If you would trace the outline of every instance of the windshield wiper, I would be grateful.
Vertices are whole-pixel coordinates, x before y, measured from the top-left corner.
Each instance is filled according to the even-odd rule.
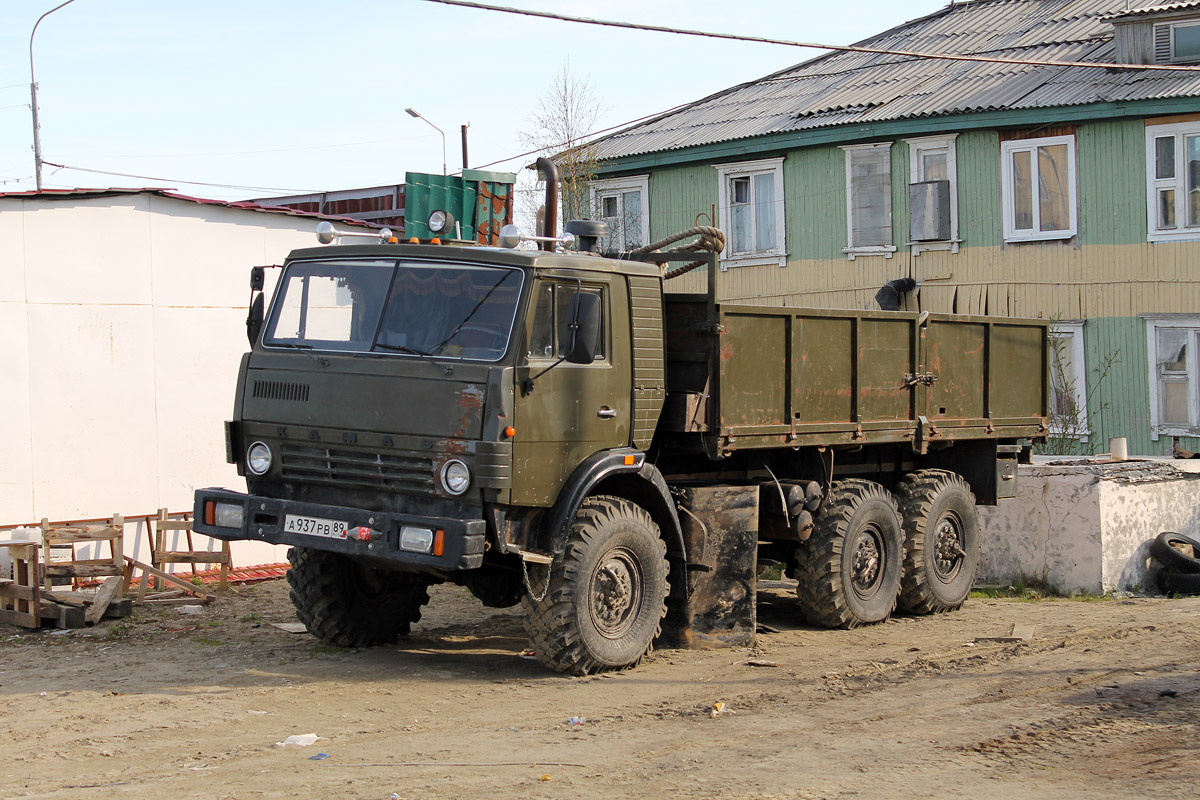
[[[302,352],[322,366],[329,366],[330,362],[326,359],[318,356],[313,353],[314,348],[310,345],[303,345],[294,343],[282,342],[271,342],[269,346],[275,346],[298,350]]]
[[[396,345],[377,341],[374,347],[414,355],[422,358],[440,369],[447,375],[452,374],[452,366],[439,361],[430,353],[412,348],[405,345]]]

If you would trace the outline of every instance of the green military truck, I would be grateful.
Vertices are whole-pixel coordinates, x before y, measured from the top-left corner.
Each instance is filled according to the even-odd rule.
[[[578,251],[505,249],[461,243],[365,243],[296,250],[284,262],[269,310],[258,295],[249,320],[252,348],[241,362],[233,419],[226,424],[227,457],[247,480],[247,493],[205,488],[195,494],[195,529],[210,536],[289,545],[291,598],[309,631],[333,645],[359,647],[394,642],[419,618],[431,584],[452,580],[493,608],[522,604],[533,652],[551,670],[580,674],[635,665],[656,641],[681,647],[750,642],[755,633],[755,570],[775,561],[797,580],[797,614],[815,626],[844,628],[883,621],[897,609],[916,614],[953,610],[966,600],[980,557],[976,506],[1016,495],[1016,464],[1047,431],[1047,325],[1043,321],[901,312],[816,310],[717,303],[719,271],[714,253],[653,251],[604,257],[593,252],[602,233],[592,223],[578,226]],[[665,277],[683,260],[707,269],[707,293],[667,294]],[[720,250],[719,232],[708,230],[710,249]],[[433,216],[430,230],[445,229],[445,215]]]

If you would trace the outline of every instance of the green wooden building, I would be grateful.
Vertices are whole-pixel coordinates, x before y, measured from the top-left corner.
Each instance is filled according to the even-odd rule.
[[[792,306],[869,308],[886,282],[911,276],[919,286],[902,297],[904,309],[1049,318],[1055,322],[1053,407],[1058,449],[1073,452],[1104,452],[1110,437],[1126,436],[1133,454],[1170,454],[1174,438],[1189,451],[1200,447],[1200,1],[1140,6],[1136,0],[974,0],[951,5],[857,44],[725,91],[599,140],[600,167],[591,188],[593,215],[610,221],[614,248],[630,248],[697,224],[715,224],[726,233],[721,299]],[[681,290],[694,290],[704,278],[695,273],[679,280]],[[942,60],[927,54],[967,55],[996,60]]]

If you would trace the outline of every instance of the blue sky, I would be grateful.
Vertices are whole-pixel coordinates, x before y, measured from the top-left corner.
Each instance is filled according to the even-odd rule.
[[[33,42],[44,160],[71,166],[151,177],[133,178],[44,167],[45,187],[169,186],[197,196],[230,199],[401,183],[406,171],[440,172],[443,141],[434,129],[403,111],[412,106],[445,132],[450,171],[461,165],[460,126],[468,123],[471,167],[519,155],[534,106],[566,60],[574,75],[588,80],[598,101],[608,109],[599,124],[612,125],[653,113],[810,58],[817,51],[594,27],[452,7],[416,0],[240,0],[78,0],[44,19]],[[590,0],[509,0],[501,4],[590,17],[844,45],[943,7],[941,0],[851,0],[842,3],[766,0]],[[3,0],[0,14],[0,192],[33,190],[32,122],[29,107],[29,36],[38,17],[61,0]],[[528,161],[519,158],[489,168],[514,171]],[[182,184],[182,180],[236,185],[242,189]]]

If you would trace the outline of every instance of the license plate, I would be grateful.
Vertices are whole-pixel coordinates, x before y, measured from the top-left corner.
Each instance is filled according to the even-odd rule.
[[[285,532],[339,539],[345,539],[349,527],[347,522],[336,520],[296,515],[285,515]]]

